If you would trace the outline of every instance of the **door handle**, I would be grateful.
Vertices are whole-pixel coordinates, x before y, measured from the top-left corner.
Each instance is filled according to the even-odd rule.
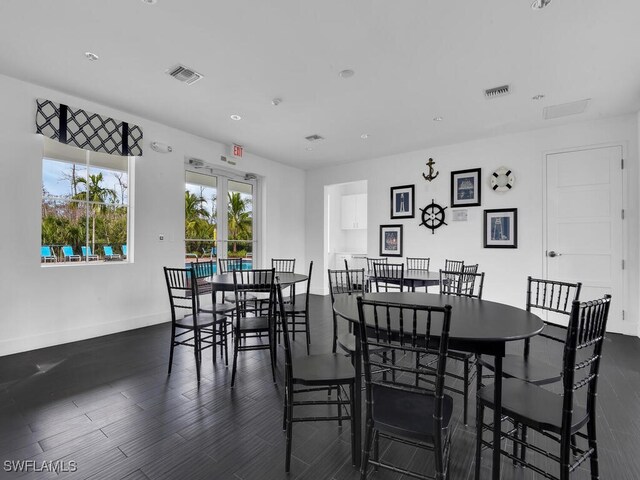
[[[548,257],[552,257],[552,258],[557,256],[561,256],[563,254],[553,251],[549,251],[547,254]]]

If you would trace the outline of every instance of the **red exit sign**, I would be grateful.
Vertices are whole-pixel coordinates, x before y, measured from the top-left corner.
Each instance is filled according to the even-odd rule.
[[[234,144],[232,148],[232,155],[237,158],[242,158],[243,154],[243,147],[239,145]]]

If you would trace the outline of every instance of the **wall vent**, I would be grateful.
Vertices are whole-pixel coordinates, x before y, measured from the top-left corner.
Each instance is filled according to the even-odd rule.
[[[313,134],[315,135],[311,135],[304,138],[310,142],[313,142],[325,140],[323,139],[325,138],[317,134]]]
[[[549,106],[544,108],[543,113],[543,119],[552,119],[572,115],[584,113],[589,104],[590,99],[586,99],[582,100],[568,103]]]
[[[510,85],[503,85],[501,86],[495,87],[485,90],[484,93],[486,99],[491,99],[507,95],[510,93]]]
[[[203,75],[194,71],[194,70],[188,67],[181,65],[177,65],[167,70],[166,73],[181,82],[191,85],[199,80],[203,78]]]
[[[201,168],[205,166],[205,162],[203,160],[195,158],[189,158],[188,161],[188,165],[189,165],[195,168]]]

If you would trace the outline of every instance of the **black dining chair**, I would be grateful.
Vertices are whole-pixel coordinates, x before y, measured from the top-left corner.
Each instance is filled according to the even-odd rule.
[[[360,337],[364,367],[366,410],[366,429],[361,467],[361,479],[366,480],[369,466],[380,467],[414,478],[434,478],[416,471],[409,471],[405,465],[393,465],[379,458],[379,440],[383,439],[429,450],[434,453],[435,479],[447,479],[448,475],[452,430],[450,426],[453,410],[453,399],[444,392],[451,310],[451,306],[439,307],[417,306],[368,300],[359,297],[358,301]],[[432,355],[437,358],[434,368],[414,364],[412,359],[416,356],[426,357]],[[386,362],[378,355],[372,355],[372,351],[381,349],[394,352],[395,362]],[[439,341],[430,334],[433,322],[438,322]],[[414,382],[415,374],[428,379],[427,387]],[[388,370],[392,370],[393,375],[387,375]]]
[[[374,275],[374,264],[379,263],[388,264],[388,257],[381,257],[377,258],[371,257],[365,257],[366,259],[367,270],[366,271],[367,279],[367,283],[365,287],[366,291],[372,291],[372,283],[371,279]]]
[[[310,317],[309,303],[310,289],[313,267],[313,261],[311,261],[309,266],[308,277],[306,281],[306,289],[305,293],[290,297],[288,302],[285,302],[285,308],[280,311],[284,319],[290,321],[289,331],[292,335],[292,338],[295,342],[296,333],[305,333],[306,341],[307,354],[309,354],[311,341],[310,336],[310,325],[309,321]],[[278,273],[276,269],[276,275]]]
[[[269,350],[273,380],[276,381],[275,374],[276,348],[275,342],[276,328],[275,299],[274,283],[275,269],[255,269],[253,270],[237,270],[233,271],[236,311],[233,330],[234,336],[234,352],[231,387],[234,387],[236,374],[238,353],[243,351],[258,350]],[[266,301],[255,302],[255,295],[261,295]]]
[[[232,273],[234,271],[238,271],[243,270],[243,263],[242,258],[218,258],[218,270],[220,274]],[[235,305],[235,296],[232,294],[225,295],[223,291],[222,300],[223,304],[228,301]],[[255,301],[255,296],[253,298]]]
[[[360,413],[360,406],[355,404],[355,371],[348,358],[334,353],[316,354],[298,357],[294,357],[287,322],[283,321],[281,327],[283,332],[285,351],[285,384],[283,428],[286,432],[286,451],[285,472],[290,471],[293,424],[301,422],[336,421],[342,427],[342,421],[351,421],[351,445],[352,461],[354,465],[358,455],[356,441],[356,430],[359,426],[358,417]],[[294,409],[301,407],[306,410],[315,407],[325,408],[325,407],[335,408],[335,414],[326,410],[319,411],[317,415],[310,415],[298,416],[294,415]],[[299,398],[320,391],[330,391],[334,389],[338,391],[335,401],[331,395],[314,396],[309,399],[303,400]],[[276,288],[278,304],[280,309],[286,308],[280,283],[276,280]],[[348,389],[348,398],[344,398],[345,389]]]
[[[571,312],[572,302],[579,299],[582,284],[551,280],[532,278],[530,275],[527,279],[526,310],[530,312],[539,313],[545,323],[545,329],[538,336],[548,339],[564,348],[566,337],[566,328],[560,324],[545,320],[546,315],[568,318]],[[562,372],[558,365],[551,361],[530,355],[530,339],[524,340],[523,354],[507,354],[503,359],[503,376],[509,378],[518,378],[539,385],[555,383],[561,379]],[[493,357],[479,356],[477,366],[477,390],[481,388],[483,378],[492,377],[482,374],[482,367],[494,372]]]
[[[471,267],[465,272],[465,265],[462,271],[457,272],[440,270],[440,294],[453,295],[470,298],[482,299],[485,274],[474,272]],[[444,387],[449,391],[462,395],[463,401],[463,421],[466,426],[468,423],[468,406],[469,388],[473,382],[475,374],[475,356],[473,353],[454,350],[449,350],[448,357],[453,360],[458,361],[463,363],[463,371],[462,375],[451,371],[447,371],[447,376],[462,381],[462,390],[450,385]],[[477,264],[475,268],[477,271]]]
[[[216,344],[216,326],[223,328],[227,321],[226,316],[212,313],[199,312],[197,307],[198,297],[197,282],[194,268],[174,268],[164,267],[164,272],[171,309],[171,341],[168,374],[171,374],[175,346],[187,346],[194,349],[197,379],[200,383],[200,375],[202,352],[208,348],[213,348]],[[214,362],[217,356],[213,355]]]
[[[611,296],[605,295],[602,299],[581,303],[577,300],[572,302],[562,363],[562,394],[558,395],[537,385],[515,378],[507,378],[502,381],[502,415],[523,428],[508,432],[501,431],[501,435],[520,446],[518,455],[515,447],[513,455],[501,448],[501,454],[513,460],[514,464],[530,469],[545,478],[568,480],[582,463],[589,459],[591,479],[599,479],[598,455],[596,432],[597,410],[597,384]],[[483,431],[502,427],[484,423],[484,410],[494,408],[494,386],[482,387],[477,393],[477,409],[475,479],[479,480],[481,465],[482,446],[492,447],[492,443],[483,439]],[[541,462],[527,462],[526,455],[528,450],[541,455]],[[560,475],[554,474],[557,469],[547,469],[548,462],[558,462]],[[528,429],[534,430],[538,434],[528,439]],[[549,444],[556,448],[549,452]]]
[[[377,292],[382,292],[397,291],[402,292],[404,288],[404,264],[375,263],[373,264],[374,270],[374,279]]]
[[[217,346],[221,346],[220,356],[224,355],[226,365],[228,365],[228,334],[231,333],[233,324],[232,319],[235,308],[235,304],[228,303],[222,304],[216,302],[215,293],[211,283],[206,280],[215,273],[215,262],[211,261],[205,262],[191,263],[196,281],[197,294],[196,297],[196,304],[198,312],[208,314],[225,316],[225,322],[214,322],[214,337],[218,337],[213,345],[213,355],[215,363]],[[201,296],[209,296],[212,302],[203,304]]]
[[[427,272],[429,271],[430,263],[430,258],[426,257],[406,257],[406,270],[417,270]],[[415,292],[415,288],[425,287],[425,292],[428,292],[428,287],[427,283],[414,281],[412,284],[413,290]]]
[[[333,305],[338,295],[358,295],[362,296],[364,294],[365,276],[364,269],[354,269],[336,270],[328,269],[329,289],[332,307]],[[352,327],[350,322],[348,326],[348,332],[339,333],[338,322],[338,316],[332,308],[333,331],[332,348],[332,352],[336,353],[338,346],[347,353],[351,355],[356,352],[356,339],[352,332]]]

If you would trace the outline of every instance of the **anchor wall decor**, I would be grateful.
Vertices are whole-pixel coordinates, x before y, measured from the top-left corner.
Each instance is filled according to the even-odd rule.
[[[424,173],[422,174],[425,179],[426,180],[430,182],[435,179],[438,175],[440,171],[436,171],[434,175],[434,170],[433,166],[435,165],[435,161],[431,158],[429,158],[429,160],[426,164],[429,168],[429,174],[427,175]]]

